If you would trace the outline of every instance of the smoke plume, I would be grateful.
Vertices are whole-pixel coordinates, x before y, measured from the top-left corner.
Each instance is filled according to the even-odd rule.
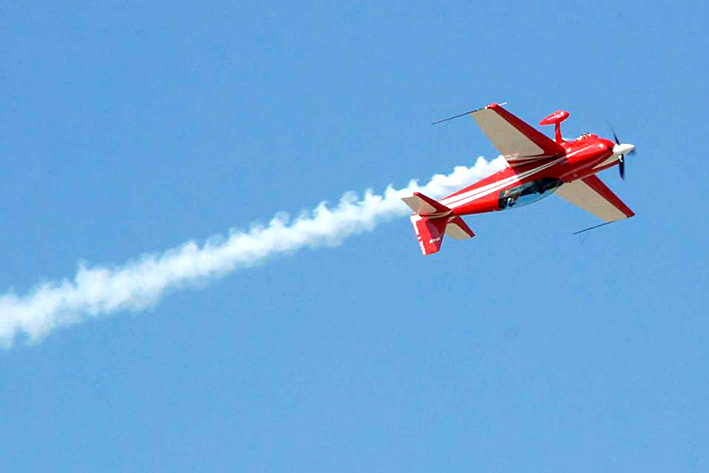
[[[93,317],[102,317],[121,311],[139,311],[157,303],[166,292],[226,275],[238,269],[245,268],[282,253],[292,252],[305,247],[337,246],[347,237],[372,230],[380,222],[407,215],[410,211],[399,198],[418,190],[432,197],[441,197],[506,166],[502,157],[490,162],[479,158],[473,167],[456,167],[450,175],[436,175],[423,187],[412,180],[406,188],[397,190],[389,186],[381,196],[367,190],[361,199],[353,192],[345,193],[337,205],[331,208],[323,202],[313,210],[290,221],[286,214],[277,214],[267,225],[253,226],[247,231],[231,229],[227,236],[218,236],[207,239],[205,243],[189,242],[161,253],[147,254],[121,265],[88,267],[82,264],[73,279],[42,283],[23,296],[11,292],[0,296],[0,345],[10,347],[17,338],[24,337],[31,342],[42,340],[54,329],[78,323]],[[412,251],[419,251],[412,241]]]

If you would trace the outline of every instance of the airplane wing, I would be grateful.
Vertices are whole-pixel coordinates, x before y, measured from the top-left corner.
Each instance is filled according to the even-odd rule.
[[[564,153],[564,149],[558,144],[545,135],[512,114],[498,104],[492,104],[470,113],[476,122],[498,150],[506,159],[511,166],[536,160],[553,157]]]
[[[611,222],[631,217],[635,215],[599,178],[594,175],[564,184],[555,193],[562,198],[599,218],[605,222]]]

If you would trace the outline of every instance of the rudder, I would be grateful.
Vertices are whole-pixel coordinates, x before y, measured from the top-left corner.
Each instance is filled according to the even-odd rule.
[[[419,192],[415,192],[412,196],[401,198],[415,213],[410,218],[414,228],[422,253],[427,255],[439,252],[444,235],[448,235],[456,239],[466,239],[471,238],[475,235],[460,216],[452,215],[452,209],[429,197]]]
[[[421,250],[424,255],[428,255],[438,252],[441,246],[447,222],[447,218],[427,218],[416,214],[411,216],[411,221],[414,227]]]

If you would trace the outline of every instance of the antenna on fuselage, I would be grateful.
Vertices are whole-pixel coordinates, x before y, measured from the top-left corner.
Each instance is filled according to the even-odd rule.
[[[558,110],[549,115],[540,121],[538,125],[548,125],[555,124],[555,139],[556,143],[561,144],[563,141],[560,128],[560,123],[565,120],[569,116],[569,112],[562,110]]]

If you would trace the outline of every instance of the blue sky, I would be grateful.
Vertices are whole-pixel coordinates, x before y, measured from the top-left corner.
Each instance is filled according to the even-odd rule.
[[[563,129],[568,137],[589,131],[609,136],[608,123],[640,152],[629,159],[625,183],[611,170],[601,177],[637,214],[636,218],[575,237],[570,233],[596,223],[593,217],[554,197],[524,209],[466,219],[478,236],[467,242],[446,241],[440,254],[422,258],[407,217],[399,218],[333,248],[301,250],[199,286],[173,292],[147,312],[125,312],[55,331],[39,344],[18,343],[0,353],[0,471],[195,471],[507,471],[598,470],[705,471],[709,466],[707,270],[706,163],[700,157],[706,137],[707,7],[699,2],[678,4],[549,2],[543,10],[518,1],[500,5],[454,2],[271,3],[67,2],[3,2],[0,33],[1,227],[5,257],[0,270],[1,290],[25,294],[41,282],[74,276],[78,264],[111,265],[269,219],[279,210],[295,214],[350,191],[398,186],[495,156],[495,150],[471,119],[432,128],[429,122],[498,100],[532,125],[557,108],[572,112]]]

